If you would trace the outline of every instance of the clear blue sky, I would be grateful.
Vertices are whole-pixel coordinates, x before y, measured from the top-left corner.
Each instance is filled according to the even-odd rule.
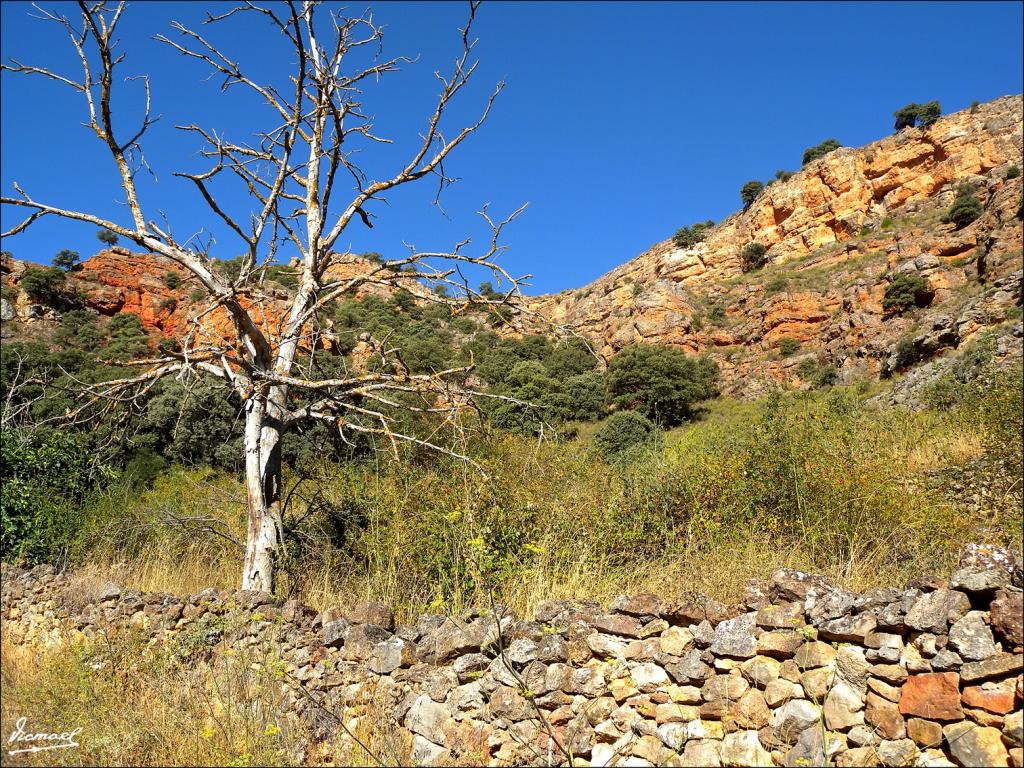
[[[509,270],[535,274],[533,293],[581,286],[695,220],[720,219],[738,209],[738,189],[747,179],[769,179],[777,169],[797,169],[803,149],[831,136],[854,147],[891,133],[893,111],[907,102],[938,99],[945,113],[1022,90],[1022,3],[706,3],[492,3],[483,5],[478,18],[480,69],[451,116],[450,128],[474,115],[497,79],[508,81],[486,126],[449,159],[448,171],[463,179],[442,198],[450,220],[431,207],[431,185],[392,196],[390,208],[377,204],[374,230],[355,224],[340,245],[399,257],[405,240],[422,249],[447,248],[467,234],[483,239],[474,212],[488,200],[497,215],[529,201],[528,212],[507,232]],[[204,69],[151,39],[174,19],[197,27],[208,4],[147,2],[131,5],[122,24],[123,75],[149,73],[160,122],[148,136],[147,157],[157,176],[140,187],[145,208],[166,213],[179,239],[205,227],[218,238],[214,253],[228,259],[239,251],[235,240],[213,220],[189,182],[171,177],[170,171],[196,166],[196,143],[172,126],[194,121],[242,140],[264,121],[266,109],[242,95],[223,97]],[[2,185],[6,195],[16,179],[40,201],[95,211],[128,223],[110,156],[85,128],[82,100],[52,81],[2,73]],[[368,147],[365,157],[371,172],[381,175],[398,167],[423,125],[437,90],[432,72],[454,61],[464,4],[384,3],[373,5],[377,20],[387,25],[386,53],[420,55],[419,62],[367,89],[366,104],[377,117],[378,132],[396,138],[395,145]],[[2,56],[76,72],[67,40],[56,26],[29,18],[29,3],[2,3]],[[44,263],[65,246],[88,256],[99,249],[93,228],[50,219],[2,244],[18,257]],[[261,77],[278,77],[289,59],[277,40],[260,24],[246,22],[210,35]],[[21,212],[5,209],[2,226],[8,228]],[[130,97],[116,115],[134,116]]]

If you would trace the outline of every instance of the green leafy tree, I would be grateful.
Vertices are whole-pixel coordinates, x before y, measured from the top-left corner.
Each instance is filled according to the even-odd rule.
[[[569,377],[565,382],[565,392],[568,400],[569,418],[581,421],[596,421],[604,415],[606,408],[606,398],[604,382],[601,376],[595,373],[585,373]]]
[[[58,298],[66,282],[65,272],[56,267],[31,267],[24,272],[20,281],[20,287],[31,297],[35,299],[52,301]]]
[[[756,180],[746,182],[741,188],[740,194],[744,209],[749,208],[750,206],[763,191],[765,187],[764,183]]]
[[[754,242],[745,247],[740,254],[742,272],[749,272],[762,267],[767,263],[767,247],[760,243]]]
[[[778,347],[780,355],[784,356],[784,357],[792,355],[799,350],[801,345],[799,340],[791,337],[785,337],[780,339]]]
[[[784,182],[791,178],[794,174],[794,172],[783,170],[777,170],[775,174],[775,179],[781,182]]]
[[[828,154],[841,146],[836,139],[828,139],[817,145],[806,149],[803,155],[802,162],[804,166],[813,161]]]
[[[151,352],[150,342],[140,318],[135,314],[128,312],[123,312],[114,316],[109,322],[106,330],[110,339],[106,351],[108,356],[115,360],[126,361],[146,356]]]
[[[894,314],[902,314],[916,306],[925,306],[930,300],[933,292],[928,281],[918,275],[912,275],[900,274],[886,286],[882,304],[884,311]]]
[[[119,240],[119,236],[115,233],[106,229],[101,229],[96,234],[98,240],[109,246],[115,245]]]
[[[610,363],[607,376],[608,390],[612,402],[621,409],[635,410],[663,426],[674,426],[690,416],[693,404],[716,395],[717,367],[709,358],[691,356],[676,348],[660,345],[638,344],[621,351]]]
[[[672,239],[674,244],[678,247],[690,247],[703,241],[706,237],[708,233],[714,226],[714,221],[710,219],[705,222],[683,227],[676,232]]]
[[[962,184],[958,189],[954,201],[942,220],[948,223],[954,223],[958,229],[965,227],[980,217],[983,212],[982,205],[975,193],[974,187],[968,184]]]
[[[67,272],[72,270],[77,266],[80,259],[79,253],[75,251],[67,249],[63,249],[54,256],[53,261],[54,266]]]
[[[938,101],[931,101],[918,106],[918,121],[921,126],[926,127],[931,125],[937,121],[941,116],[941,108]]]
[[[632,411],[619,411],[611,415],[594,437],[595,448],[605,456],[613,459],[622,458],[637,449],[654,445],[659,435],[656,425],[642,414]]]
[[[937,121],[941,115],[941,108],[938,101],[931,101],[924,104],[911,103],[901,108],[894,113],[895,122],[893,127],[897,131],[918,125],[926,127]]]

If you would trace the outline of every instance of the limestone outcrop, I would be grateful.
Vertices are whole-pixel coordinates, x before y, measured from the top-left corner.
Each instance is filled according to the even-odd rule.
[[[686,248],[663,241],[584,288],[538,298],[534,306],[547,316],[596,340],[605,358],[633,343],[665,343],[713,356],[721,367],[729,392],[751,394],[771,380],[802,384],[798,369],[803,358],[833,369],[840,378],[862,378],[887,373],[886,363],[900,340],[940,328],[924,357],[969,341],[985,329],[1002,322],[1021,305],[1021,176],[1007,172],[1022,165],[1022,96],[1011,96],[944,117],[930,127],[907,129],[860,149],[842,148],[812,162],[787,180],[771,183],[747,210],[734,214],[709,231],[704,241]],[[927,307],[900,317],[884,311],[881,304],[887,284],[903,273],[923,276],[934,290]],[[941,221],[959,186],[971,183],[985,208],[981,217],[962,229]],[[767,267],[744,274],[739,254],[753,242],[767,247]],[[799,354],[779,353],[783,338],[799,344]]]

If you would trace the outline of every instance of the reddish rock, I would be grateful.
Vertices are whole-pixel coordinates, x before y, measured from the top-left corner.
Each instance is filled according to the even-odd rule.
[[[905,722],[897,705],[873,693],[869,692],[866,697],[865,720],[867,724],[872,725],[881,737],[887,739],[900,739],[906,737],[906,729]]]
[[[1014,710],[1016,684],[1014,680],[1008,680],[997,683],[993,682],[987,682],[980,685],[967,687],[963,692],[962,699],[965,706],[980,708],[998,714],[1006,714]]]
[[[960,705],[959,682],[959,675],[953,672],[921,674],[910,676],[903,686],[899,704],[899,713],[932,720],[951,721],[963,719],[963,712]]]
[[[1024,645],[1024,593],[1000,589],[990,605],[990,622],[996,637],[1012,648],[1018,648]]]

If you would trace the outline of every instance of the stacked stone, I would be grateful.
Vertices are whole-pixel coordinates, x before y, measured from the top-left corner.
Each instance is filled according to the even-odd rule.
[[[3,571],[2,610],[5,637],[16,643],[53,643],[132,629],[173,648],[189,647],[200,660],[224,646],[270,649],[284,661],[282,709],[302,722],[314,741],[334,742],[360,730],[360,723],[387,721],[402,731],[413,763],[567,764],[584,765],[808,766],[813,765],[1012,766],[1022,768],[1022,668],[1024,628],[1020,558],[1000,548],[971,546],[950,579],[922,578],[902,589],[878,589],[855,595],[807,573],[782,568],[765,581],[751,583],[742,605],[729,606],[702,596],[671,603],[649,594],[619,597],[605,610],[596,602],[553,600],[540,604],[532,620],[520,620],[503,608],[453,617],[422,615],[413,626],[397,626],[387,606],[365,603],[346,615],[332,609],[318,616],[294,601],[280,605],[261,593],[209,591],[185,598],[125,591],[108,584],[87,598],[69,599],[68,577],[45,569]]]

